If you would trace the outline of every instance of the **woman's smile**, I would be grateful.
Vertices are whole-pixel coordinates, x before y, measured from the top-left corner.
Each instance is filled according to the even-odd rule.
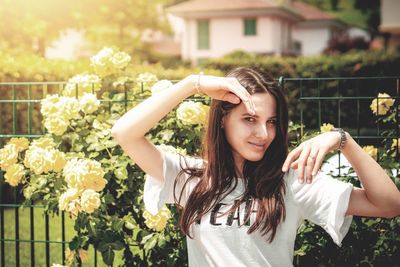
[[[265,145],[263,144],[257,144],[249,142],[250,145],[255,149],[260,151],[264,151]]]

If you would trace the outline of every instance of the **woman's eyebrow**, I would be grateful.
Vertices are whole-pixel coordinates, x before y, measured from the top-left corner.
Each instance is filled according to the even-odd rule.
[[[258,115],[254,115],[247,113],[243,113],[242,116],[249,116],[259,118],[259,116]],[[267,119],[271,119],[276,118],[278,117],[275,115],[272,116]]]

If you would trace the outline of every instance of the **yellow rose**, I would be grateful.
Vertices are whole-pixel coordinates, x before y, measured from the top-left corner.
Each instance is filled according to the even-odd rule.
[[[31,148],[27,150],[25,155],[24,164],[26,167],[31,169],[35,174],[39,174],[46,173],[53,169],[53,163],[52,152],[48,150],[42,148],[36,147],[31,147]]]
[[[46,118],[44,124],[49,133],[56,134],[54,135],[60,136],[66,131],[69,125],[69,121],[65,117],[59,116],[50,116]]]
[[[21,137],[23,138],[11,138],[8,144],[13,144],[15,145],[18,152],[20,152],[26,150],[29,146],[29,140],[27,138]]]
[[[62,94],[65,96],[70,97],[82,96],[85,93],[90,93],[98,91],[101,89],[101,79],[99,76],[95,75],[75,75],[75,76],[69,79],[67,84],[64,89]]]
[[[62,210],[66,211],[75,218],[81,210],[80,200],[79,197],[81,193],[81,191],[75,188],[68,188],[68,190],[62,194],[61,195],[59,199],[59,209]]]
[[[78,100],[74,97],[61,97],[61,99],[58,105],[58,109],[57,116],[61,116],[65,118],[65,120],[74,119],[80,118],[79,109],[80,111],[80,106]],[[54,114],[49,114],[52,115]]]
[[[329,123],[323,123],[320,127],[320,132],[323,133],[331,131],[334,127],[335,126]]]
[[[186,125],[199,124],[206,124],[207,116],[209,109],[209,107],[199,102],[187,101],[186,101],[179,105],[179,106],[177,110],[177,118],[182,121],[182,123]]]
[[[42,100],[41,101],[41,114],[46,117],[52,114],[58,113],[59,109],[58,103],[60,102],[60,97],[56,94],[52,95],[48,95]]]
[[[84,95],[79,98],[79,101],[80,109],[87,114],[89,114],[95,112],[98,108],[100,104],[100,102],[94,94],[85,93]]]
[[[127,53],[123,52],[116,52],[110,59],[111,63],[114,64],[115,67],[119,69],[122,69],[126,67],[129,63],[131,59],[131,58]]]
[[[66,248],[65,252],[64,252],[67,263],[72,264],[75,260],[75,251],[71,251],[69,248]]]
[[[375,159],[377,158],[377,155],[378,149],[371,145],[367,145],[369,146],[363,146],[363,150],[368,154]]]
[[[400,138],[396,139],[393,139],[393,141],[391,147],[392,149],[396,150],[396,149],[400,151]]]
[[[105,174],[99,162],[93,160],[81,159],[77,159],[75,158],[68,161],[64,167],[63,172],[65,179],[69,187],[73,187],[81,189],[92,189],[96,191],[100,191],[104,189],[105,185],[107,184],[107,180],[103,178]]]
[[[0,168],[3,170],[5,170],[12,165],[18,162],[18,153],[17,146],[14,144],[7,144],[1,149],[0,150]]]
[[[388,112],[390,108],[394,103],[395,101],[389,97],[391,96],[385,93],[379,93],[377,98],[374,99],[371,104],[370,107],[374,114],[380,115],[384,115]]]
[[[162,231],[165,227],[169,218],[171,218],[171,213],[168,208],[165,206],[155,215],[152,214],[146,210],[144,211],[143,216],[145,218],[145,222],[146,226],[157,231]]]
[[[41,138],[33,140],[31,144],[32,147],[37,147],[45,149],[51,149],[56,147],[56,145],[53,140],[52,138],[46,137],[41,137]]]
[[[89,257],[88,255],[88,251],[83,249],[80,249],[78,250],[79,256],[82,262],[88,262]]]
[[[106,65],[108,63],[115,52],[113,49],[113,48],[108,47],[104,47],[103,49],[99,51],[96,55],[91,57],[90,61],[93,66],[97,65],[102,66]]]
[[[85,166],[82,164],[82,160],[75,158],[73,158],[67,162],[63,169],[63,173],[65,180],[67,183],[68,187],[72,188],[76,188],[82,190],[84,189],[82,181],[82,176],[84,175],[85,169],[84,171]]]
[[[107,180],[103,178],[105,173],[104,172],[102,168],[100,163],[92,160],[86,160],[85,163],[85,172],[83,176],[83,184],[84,188],[88,189],[92,189],[96,191],[100,191],[104,189],[105,185],[107,184]]]
[[[149,72],[147,72],[139,74],[137,78],[136,77],[136,82],[141,83],[147,83],[154,82],[158,81],[158,80],[157,76]]]
[[[53,165],[52,168],[55,172],[59,172],[63,169],[67,162],[67,161],[65,158],[65,153],[62,152],[58,150],[53,149],[55,150],[52,150]]]
[[[22,178],[24,175],[25,174],[23,165],[19,164],[14,164],[9,167],[8,167],[4,177],[5,177],[5,181],[9,184],[14,187],[18,185],[21,182]]]
[[[101,202],[100,199],[100,194],[95,191],[91,189],[87,189],[82,193],[81,200],[81,206],[84,212],[90,213],[94,212],[98,207],[100,207]]]

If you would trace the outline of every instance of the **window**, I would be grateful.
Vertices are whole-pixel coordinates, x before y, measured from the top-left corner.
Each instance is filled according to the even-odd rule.
[[[302,52],[302,44],[301,42],[297,40],[293,40],[291,46],[292,49],[294,53],[300,55]]]
[[[252,18],[246,18],[248,19],[244,19],[244,35],[247,36],[252,36],[256,35],[256,19]]]
[[[198,50],[204,50],[209,49],[209,21],[207,20],[198,20],[197,23]]]

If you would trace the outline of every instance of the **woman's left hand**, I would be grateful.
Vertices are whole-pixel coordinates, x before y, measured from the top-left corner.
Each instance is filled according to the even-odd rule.
[[[333,131],[323,133],[308,140],[303,142],[289,153],[283,165],[282,170],[284,173],[290,168],[297,169],[299,182],[302,183],[304,182],[304,168],[306,171],[307,178],[307,183],[311,183],[313,175],[314,177],[322,165],[324,159],[327,154],[339,147],[340,139],[340,133]]]

